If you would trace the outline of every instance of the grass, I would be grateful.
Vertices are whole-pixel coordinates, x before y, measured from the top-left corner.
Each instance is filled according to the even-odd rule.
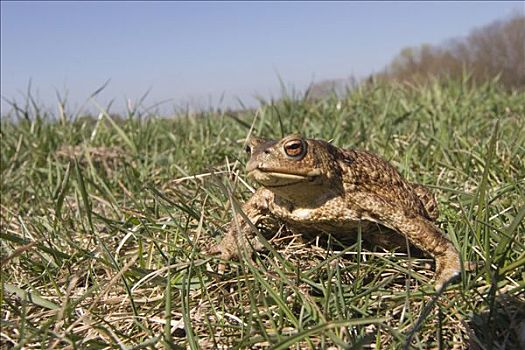
[[[519,334],[524,332],[525,244],[525,92],[506,92],[495,80],[476,87],[466,79],[413,86],[390,84],[365,85],[344,97],[313,101],[295,95],[263,104],[256,110],[232,114],[213,111],[192,115],[182,113],[176,118],[158,118],[132,111],[126,116],[112,118],[102,110],[99,119],[44,111],[30,99],[3,116],[1,123],[1,321],[0,344],[1,348],[140,349],[146,348],[233,349],[253,348],[296,349],[340,348],[351,349],[519,349]],[[251,193],[243,168],[246,161],[242,145],[252,127],[257,135],[276,138],[298,130],[307,136],[333,140],[334,145],[369,149],[391,161],[408,179],[432,186],[439,198],[441,227],[460,250],[463,261],[479,262],[474,271],[463,271],[461,282],[452,285],[437,299],[433,298],[433,264],[429,259],[409,259],[401,253],[363,250],[359,243],[342,250],[330,244],[323,248],[280,230],[267,245],[268,250],[247,261],[230,262],[223,277],[215,274],[219,261],[201,252],[222,237],[232,215],[232,205],[240,205]]]

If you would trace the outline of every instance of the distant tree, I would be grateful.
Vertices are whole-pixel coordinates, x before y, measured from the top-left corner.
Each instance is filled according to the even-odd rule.
[[[516,14],[505,21],[498,21],[471,32],[469,36],[464,39],[452,40],[442,46],[432,46],[425,43],[419,47],[403,48],[400,53],[377,78],[384,79],[392,79],[406,81],[426,79],[431,76],[436,77],[460,77],[466,69],[475,81],[482,81],[500,75],[500,81],[510,88],[525,88],[525,16],[521,14]]]
[[[314,82],[307,88],[306,95],[309,100],[316,100],[323,99],[330,96],[341,96],[345,94],[349,90],[354,88],[359,84],[356,78],[352,76],[345,79],[322,80],[318,82]]]

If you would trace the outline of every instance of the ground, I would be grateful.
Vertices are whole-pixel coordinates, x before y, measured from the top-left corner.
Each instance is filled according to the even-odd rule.
[[[150,117],[137,110],[127,116],[94,118],[48,112],[29,102],[2,116],[1,145],[1,348],[229,348],[308,348],[519,349],[524,316],[525,214],[525,93],[504,91],[495,81],[476,86],[468,81],[445,81],[416,86],[370,84],[350,92],[347,97],[316,100],[294,96],[263,104],[257,110],[235,113],[211,111],[196,115],[182,113],[175,118]],[[407,179],[428,185],[436,192],[441,213],[439,225],[460,251],[463,260],[479,262],[473,271],[462,273],[462,280],[434,299],[432,261],[394,252],[368,251],[358,243],[342,248],[334,242],[308,242],[283,230],[268,235],[267,251],[248,259],[230,263],[223,276],[216,273],[218,261],[202,253],[206,247],[220,240],[234,208],[248,198],[254,185],[245,179],[243,142],[252,127],[258,135],[275,138],[294,132],[329,140],[338,146],[363,148],[385,156]]]

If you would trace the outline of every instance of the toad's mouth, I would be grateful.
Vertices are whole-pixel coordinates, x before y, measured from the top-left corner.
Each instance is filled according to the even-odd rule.
[[[309,182],[313,181],[320,173],[320,172],[316,170],[308,172],[309,173],[294,172],[285,169],[283,170],[279,169],[278,171],[273,169],[265,168],[256,168],[248,172],[248,176],[253,178],[256,181],[262,185],[269,188],[275,188],[295,185],[300,183]]]

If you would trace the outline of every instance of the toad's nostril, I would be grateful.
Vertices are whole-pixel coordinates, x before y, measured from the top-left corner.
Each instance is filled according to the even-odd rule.
[[[269,149],[267,149],[263,152],[266,154],[270,154],[271,153]]]

